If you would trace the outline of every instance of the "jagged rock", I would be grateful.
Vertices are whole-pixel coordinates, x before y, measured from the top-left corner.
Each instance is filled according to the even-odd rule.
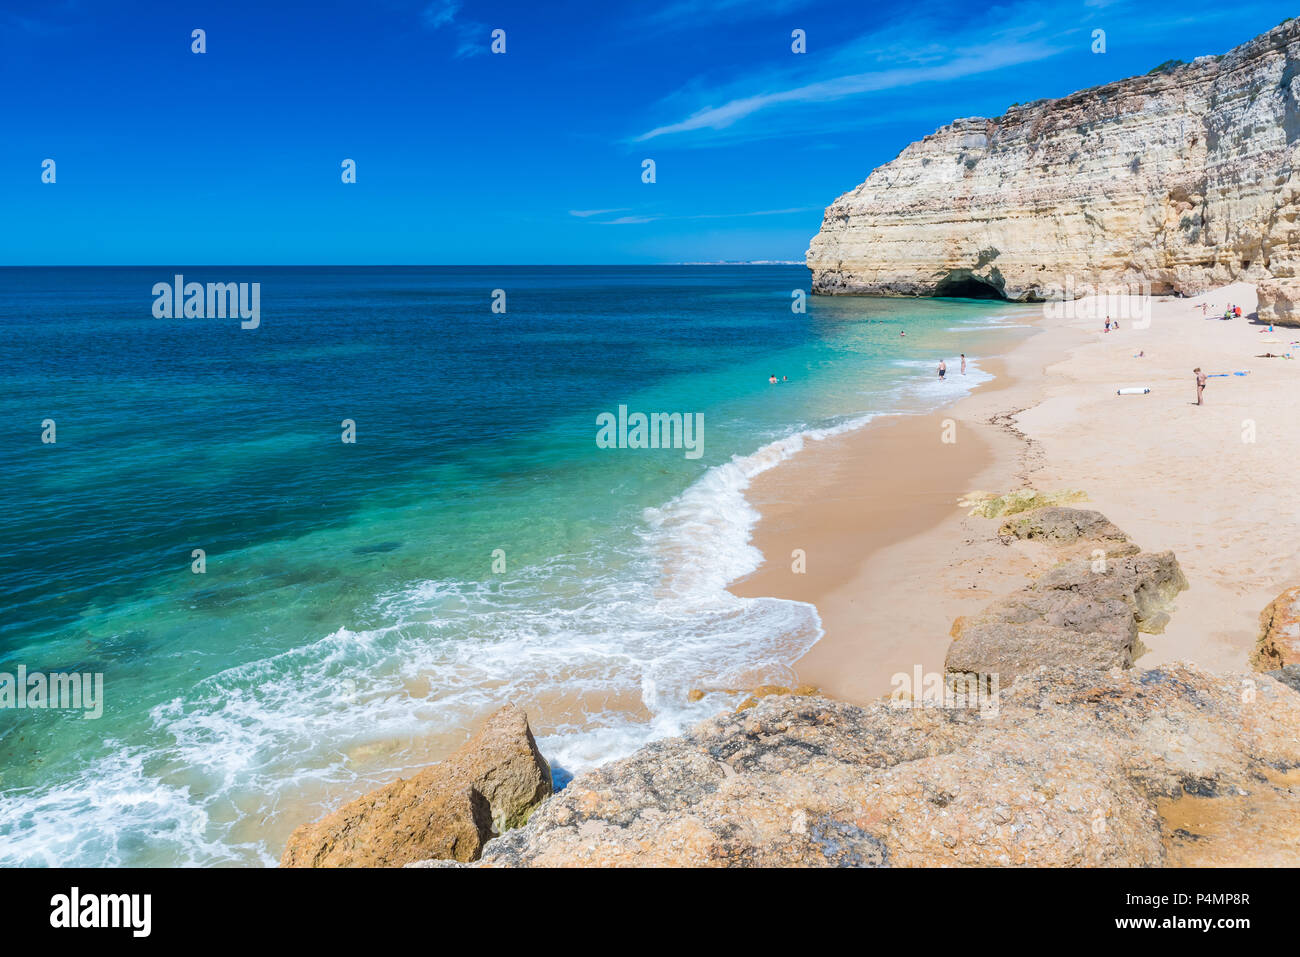
[[[1022,300],[1072,299],[1103,288],[1126,287],[1133,292],[1197,294],[1233,281],[1266,282],[1300,275],[1300,135],[1300,20],[1291,20],[1226,53],[1048,100],[1013,106],[1001,117],[960,119],[911,145],[829,206],[806,255],[815,293],[983,296]],[[1290,293],[1267,286],[1261,298],[1281,321],[1294,321]]]
[[[1256,670],[1271,671],[1287,665],[1300,664],[1300,585],[1285,590],[1265,608],[1260,617],[1261,629],[1251,663]]]
[[[365,795],[324,818],[298,828],[290,838],[280,865],[286,867],[393,867],[433,857],[465,861],[477,860],[483,846],[493,835],[524,824],[533,809],[551,793],[551,771],[536,745],[523,710],[509,705],[492,714],[474,737],[445,761]]]
[[[1168,612],[1176,595],[1190,587],[1173,552],[1167,550],[1163,552],[1121,556],[1114,561],[1108,557],[1100,562],[1084,560],[1064,563],[1049,570],[1029,587],[1039,592],[1052,591],[1065,593],[1096,601],[1105,601],[1117,595],[1130,607],[1134,622],[1141,633],[1156,634],[1161,632],[1169,617]]]
[[[1127,535],[1098,511],[1063,507],[1047,507],[1024,513],[1003,523],[999,529],[998,535],[1004,542],[1012,540],[1028,540],[1043,541],[1057,546],[1072,545],[1083,541],[1104,551],[1108,557],[1135,553],[1140,550],[1135,544],[1128,541]]]
[[[884,702],[861,708],[823,698],[772,696],[746,712],[721,714],[677,738],[654,742],[627,758],[583,774],[538,809],[527,825],[488,843],[479,866],[932,866],[955,865],[1149,866],[1167,863],[1176,837],[1160,811],[1188,794],[1222,803],[1226,817],[1249,813],[1231,802],[1247,799],[1291,809],[1291,814],[1251,820],[1253,829],[1269,847],[1284,846],[1300,800],[1300,789],[1287,787],[1276,770],[1300,767],[1300,696],[1263,675],[1254,677],[1254,694],[1242,694],[1244,676],[1217,676],[1188,665],[1174,665],[1149,671],[1037,670],[1002,691],[995,711],[894,707]],[[1178,847],[1181,863],[1195,863],[1195,850]]]
[[[1258,298],[1257,318],[1262,321],[1291,326],[1300,325],[1300,279],[1274,279],[1256,283],[1256,290]]]
[[[1300,693],[1300,664],[1295,665],[1288,665],[1280,669],[1267,672],[1269,676]]]
[[[1004,686],[1016,677],[1040,666],[1074,664],[1100,670],[1131,667],[1138,632],[1158,633],[1168,620],[1167,611],[1175,595],[1189,586],[1172,552],[1126,555],[1096,563],[1087,559],[1068,561],[1051,569],[1027,587],[993,602],[978,615],[958,617],[951,631],[954,640],[944,664],[947,672],[996,676]]]
[[[1061,506],[1086,499],[1086,495],[1082,490],[1070,489],[1046,492],[1028,488],[1021,488],[1005,495],[999,495],[978,491],[967,493],[958,503],[959,507],[967,508],[970,515],[990,518],[1015,514],[1051,506]]]
[[[819,689],[811,685],[801,685],[793,689],[784,686],[774,685],[762,685],[753,689],[749,696],[737,706],[736,711],[743,710],[754,707],[761,698],[774,695],[815,695],[819,693]]]

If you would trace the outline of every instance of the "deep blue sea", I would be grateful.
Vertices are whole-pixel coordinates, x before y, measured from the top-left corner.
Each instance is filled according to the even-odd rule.
[[[792,293],[810,282],[803,266],[252,268],[248,267],[0,269],[0,670],[103,674],[104,713],[92,721],[73,711],[0,709],[0,865],[175,865],[274,864],[291,829],[367,789],[443,756],[507,699],[526,707],[546,757],[570,773],[615,757],[718,710],[717,696],[691,704],[689,689],[789,681],[789,667],[821,634],[814,608],[793,602],[734,598],[724,587],[762,561],[748,539],[757,514],[744,497],[750,479],[818,439],[888,413],[937,408],[986,378],[979,361],[1024,335],[1022,313],[1005,303],[808,297],[806,313],[792,312]],[[151,288],[179,273],[189,282],[260,282],[260,326],[245,330],[232,318],[155,318]],[[607,448],[597,444],[597,416],[631,412],[703,415],[698,458],[679,448]],[[952,372],[941,384],[933,371],[942,356]],[[970,375],[956,374],[961,351],[971,357]],[[493,290],[504,290],[504,312],[493,312]],[[355,422],[355,442],[343,442],[344,420]]]

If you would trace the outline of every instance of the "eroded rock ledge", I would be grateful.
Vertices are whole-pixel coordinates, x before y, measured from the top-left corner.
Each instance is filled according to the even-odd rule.
[[[761,697],[752,707],[706,720],[681,737],[653,742],[629,757],[578,776],[565,790],[544,802],[525,826],[488,842],[478,866],[932,866],[959,865],[1122,866],[1295,863],[1300,857],[1300,698],[1291,673],[1219,675],[1185,663],[1144,671],[1121,668],[1140,625],[1155,622],[1185,583],[1171,552],[1147,556],[1099,512],[1050,506],[1011,515],[998,530],[1004,540],[1043,543],[1050,568],[1034,584],[1084,597],[1086,622],[1103,623],[1123,639],[1114,661],[1082,657],[1069,610],[1054,640],[1040,643],[1038,660],[1002,685],[993,708],[927,707],[912,701],[883,701],[863,708],[811,695]],[[1007,656],[1020,640],[1012,631],[986,643],[995,655]],[[1110,577],[1077,556],[1093,557],[1100,546],[1117,571]],[[1060,498],[1032,492],[1015,502]],[[448,861],[426,861],[411,866],[448,866]]]
[[[1149,286],[1151,293],[1197,294],[1217,285],[1240,280],[1258,283],[1261,318],[1298,323],[1300,239],[1295,220],[1300,210],[1300,21],[1290,21],[1226,53],[1049,100],[1013,106],[1001,117],[960,119],[908,147],[827,208],[822,226],[806,254],[815,293],[981,296],[1033,302],[1085,294],[1083,284]]]
[[[1191,797],[1204,802],[1232,799],[1225,812],[1246,822],[1260,803],[1282,804],[1294,810],[1298,805],[1287,775],[1300,765],[1300,695],[1268,677],[1218,676],[1187,665],[1142,672],[1044,669],[1021,678],[1002,696],[996,717],[961,709],[900,708],[884,703],[861,708],[818,697],[768,698],[744,712],[719,715],[678,738],[652,743],[632,756],[581,775],[539,809],[527,825],[487,844],[481,866],[728,866],[1159,865],[1178,860],[1192,841],[1165,824],[1165,812]],[[1224,862],[1249,862],[1277,850],[1228,840],[1215,847]]]
[[[1050,507],[1020,514],[1003,522],[998,535],[1005,542],[1017,540],[1047,543],[1060,562],[1020,590],[997,600],[977,614],[956,619],[950,633],[954,640],[945,661],[946,672],[982,676],[996,675],[1003,685],[1040,666],[1066,663],[1103,670],[1131,667],[1138,650],[1138,633],[1160,634],[1168,620],[1174,599],[1188,584],[1172,551],[1146,554],[1100,512],[1064,507]]]
[[[978,502],[975,511],[1002,522],[996,533],[1009,546],[1042,550],[1044,570],[1028,588],[993,604],[978,620],[997,624],[979,642],[989,665],[1010,669],[992,700],[885,700],[863,707],[776,688],[760,689],[742,708],[702,722],[680,737],[653,742],[629,757],[589,771],[549,798],[549,774],[519,709],[503,708],[462,751],[409,781],[398,781],[295,833],[284,864],[329,865],[486,866],[1074,866],[1295,865],[1300,851],[1300,665],[1249,674],[1215,674],[1187,663],[1140,671],[1130,666],[1137,631],[1155,629],[1185,582],[1172,553],[1145,554],[1099,512],[1055,506],[1021,509],[1019,505],[1079,498],[1081,493],[1022,492]],[[1285,659],[1297,602],[1291,589],[1266,611],[1260,648],[1286,647],[1255,662],[1262,669]],[[1023,657],[1025,627],[1034,633],[1033,655]]]

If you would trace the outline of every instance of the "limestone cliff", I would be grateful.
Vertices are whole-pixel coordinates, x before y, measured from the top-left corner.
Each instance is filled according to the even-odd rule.
[[[1300,281],[1300,174],[1300,20],[1291,20],[1221,56],[1211,56],[1055,99],[1014,106],[1001,118],[962,118],[913,144],[829,206],[807,253],[814,292],[878,295],[986,295],[1033,302],[1084,294],[1083,284],[1137,287],[1155,294],[1195,294],[1219,284],[1243,280],[1260,285],[1262,317],[1286,321]]]

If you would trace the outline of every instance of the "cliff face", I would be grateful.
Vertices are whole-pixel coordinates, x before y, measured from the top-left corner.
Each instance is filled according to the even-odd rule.
[[[879,295],[990,295],[1016,300],[1046,300],[1087,294],[1083,286],[1127,286],[1137,292],[1196,294],[1216,285],[1243,280],[1259,284],[1262,316],[1268,316],[1274,302],[1292,303],[1300,274],[1300,52],[1300,21],[1294,19],[1219,57],[1206,56],[1186,65],[1011,109],[1001,118],[962,118],[913,144],[827,208],[821,229],[806,252],[815,292]]]

